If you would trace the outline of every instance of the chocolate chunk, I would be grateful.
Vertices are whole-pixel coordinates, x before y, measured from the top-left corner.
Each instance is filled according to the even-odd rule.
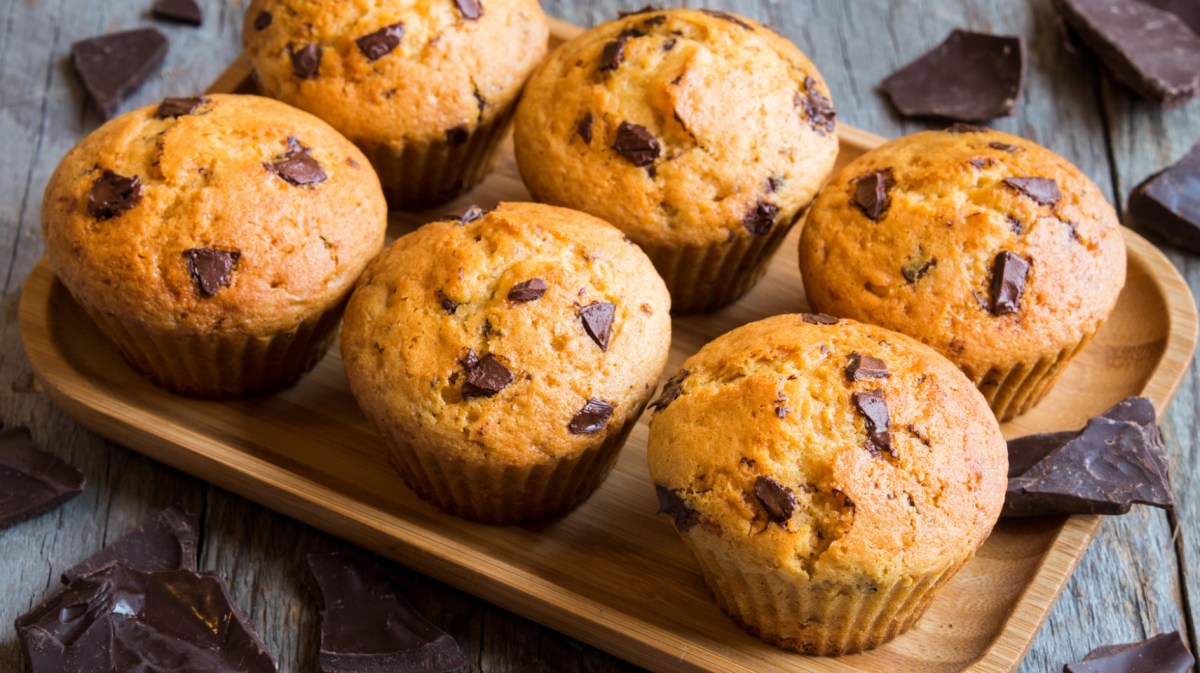
[[[356,39],[355,42],[362,53],[369,61],[375,61],[390,53],[400,45],[404,32],[404,25],[401,21]]]
[[[113,218],[135,207],[142,199],[142,186],[138,176],[127,177],[117,174],[110,170],[106,170],[93,183],[88,195],[87,210],[97,220],[103,221]]]
[[[1192,0],[1140,0],[1143,4],[1148,4],[1174,15],[1182,21],[1194,33],[1200,36],[1200,4]]]
[[[759,199],[753,208],[743,216],[742,223],[750,235],[758,237],[767,235],[771,230],[779,213],[779,207]]]
[[[468,224],[483,217],[493,209],[485,209],[473,204],[466,207],[461,213],[451,216],[451,219],[458,219],[460,226]]]
[[[67,585],[111,563],[118,563],[129,568],[145,572],[176,570],[196,571],[197,565],[198,519],[177,506],[173,506],[159,513],[152,519],[64,572],[61,577],[62,584]]]
[[[783,177],[774,175],[766,178],[766,188],[768,192],[773,193],[777,192],[784,183],[785,181]]]
[[[931,117],[968,121],[988,119],[1011,114],[1022,90],[1024,70],[1024,47],[1021,38],[958,30],[954,30],[942,43],[903,68],[889,75],[880,85],[900,114],[909,117]]]
[[[641,35],[635,31],[625,30],[620,33],[615,40],[609,41],[603,48],[600,58],[598,68],[602,72],[608,72],[616,70],[623,60],[625,44],[632,38]]]
[[[648,4],[637,10],[618,11],[618,18],[623,18],[631,16],[662,11],[662,8],[658,6]]]
[[[943,130],[944,132],[952,134],[976,134],[988,132],[988,128],[962,122],[957,122]]]
[[[26,428],[11,428],[0,432],[0,530],[10,527],[54,509],[82,493],[85,482],[83,475],[72,466],[36,446]]]
[[[311,156],[309,148],[302,146],[296,138],[288,136],[288,152],[278,158],[276,162],[262,164],[267,170],[294,186],[306,186],[324,182],[328,177],[322,166]]]
[[[577,121],[576,130],[579,136],[586,144],[590,144],[592,140],[592,130],[594,119],[592,112],[587,112]]]
[[[167,52],[167,41],[164,35],[154,28],[143,28],[134,30],[95,37],[74,43],[71,48],[72,63],[81,80],[88,95],[105,118],[111,118],[121,103],[150,77],[161,65]]]
[[[689,370],[683,369],[665,383],[659,397],[651,406],[656,413],[664,410],[682,394],[682,384],[689,374]]]
[[[622,122],[618,129],[612,149],[637,167],[644,167],[653,163],[655,159],[659,157],[661,150],[661,146],[659,142],[645,127],[627,122]]]
[[[747,30],[753,31],[755,29],[739,17],[735,15],[726,12],[706,9],[699,10],[700,11],[711,16],[733,23]]]
[[[491,397],[505,388],[513,381],[514,377],[510,370],[506,367],[492,354],[487,354],[474,365],[468,368],[467,378],[463,385],[462,394],[464,399],[473,399],[481,397]]]
[[[573,434],[593,434],[602,430],[608,422],[614,410],[613,406],[601,400],[589,399],[581,410],[573,417],[568,426],[569,431]]]
[[[1009,471],[1008,478],[1019,477],[1044,458],[1081,434],[1082,430],[1033,434],[1013,439],[1008,441]],[[1135,424],[1145,429],[1149,442],[1159,441],[1160,437],[1153,403],[1148,398],[1131,396],[1124,399],[1098,416],[1116,422],[1126,422]]]
[[[606,351],[610,341],[611,327],[615,313],[615,304],[607,302],[595,302],[579,310],[579,314],[585,330],[602,351]]]
[[[1019,218],[1011,215],[1006,216],[1009,227],[1013,234],[1020,235],[1024,233],[1024,225]]]
[[[507,296],[508,300],[519,303],[523,303],[533,301],[538,299],[544,294],[548,287],[545,281],[539,278],[534,278],[514,285],[510,290]]]
[[[1176,15],[1143,2],[1132,0],[1055,0],[1055,6],[1063,19],[1088,48],[1116,78],[1142,96],[1165,107],[1175,107],[1188,101],[1200,91],[1200,36],[1195,33]]]
[[[864,355],[856,351],[849,356],[849,361],[845,369],[845,375],[850,382],[866,379],[878,379],[890,377],[886,363],[882,360],[872,356]]]
[[[1032,199],[1039,204],[1052,207],[1056,206],[1061,198],[1061,193],[1054,179],[1034,177],[1013,177],[1002,180],[1004,184]]]
[[[766,512],[769,520],[786,528],[786,524],[791,518],[798,503],[797,499],[793,491],[775,479],[769,476],[758,476],[755,483],[753,490],[755,496]]]
[[[472,348],[468,348],[466,354],[460,358],[459,363],[468,370],[476,366],[479,361],[479,359],[476,353]]]
[[[878,222],[890,205],[890,193],[893,183],[890,170],[884,171],[876,171],[858,178],[854,181],[855,191],[852,202],[868,219]]]
[[[810,313],[802,313],[801,318],[802,322],[818,325],[834,325],[839,324],[839,319],[833,316],[821,313],[812,314]]]
[[[270,12],[262,11],[256,17],[253,24],[255,30],[262,31],[271,25],[273,21],[273,16]]]
[[[989,157],[985,157],[983,158],[974,158],[969,160],[968,163],[976,169],[981,169],[995,165],[995,160]]]
[[[160,119],[176,118],[194,113],[197,108],[211,101],[205,97],[168,97],[162,101],[156,111],[156,117]]]
[[[865,419],[868,436],[865,446],[872,454],[877,456],[882,452],[892,452],[890,429],[890,419],[884,394],[880,388],[875,390],[853,393],[852,397],[858,411]]]
[[[659,502],[659,508],[657,513],[667,514],[673,518],[676,529],[680,532],[685,532],[700,522],[698,514],[685,502],[676,490],[669,489],[656,483],[655,487]]]
[[[1159,235],[1172,244],[1190,251],[1200,253],[1200,143],[1197,143],[1181,160],[1164,170],[1150,176],[1134,189],[1128,199],[1129,216],[1136,225]]]
[[[80,578],[16,620],[16,629],[29,673],[56,673],[60,671],[175,671],[182,673],[217,671],[224,673],[274,673],[277,667],[262,642],[232,600],[223,581],[216,574],[177,570],[148,573],[113,563]]]
[[[196,26],[202,25],[203,19],[202,11],[194,0],[156,0],[152,6],[152,12],[154,17]]]
[[[320,45],[310,44],[298,50],[292,50],[292,62],[294,75],[303,80],[313,79],[317,78],[320,64],[323,54],[323,49]]]
[[[1066,673],[1189,673],[1195,663],[1194,657],[1188,650],[1181,634],[1176,631],[1138,642],[1113,646],[1104,646],[1091,651],[1082,661],[1068,664],[1062,669]]]
[[[916,254],[911,256],[907,259],[905,264],[901,269],[901,274],[908,283],[912,284],[917,282],[931,270],[937,266],[937,258],[926,258],[926,252],[922,246]]]
[[[467,124],[461,124],[446,130],[445,135],[446,141],[453,146],[457,146],[465,144],[470,139],[470,132]]]
[[[1018,153],[1024,150],[1018,146],[997,141],[988,143],[988,147],[1009,153]]]
[[[188,271],[196,284],[201,295],[206,298],[211,298],[221,289],[230,285],[231,276],[241,255],[240,251],[226,251],[209,248],[194,248],[184,251],[183,255],[187,262]]]
[[[991,283],[991,299],[989,309],[992,314],[998,316],[1019,312],[1030,264],[1027,260],[1009,251],[1003,251],[994,258]]]
[[[441,290],[435,291],[435,295],[442,309],[448,314],[453,315],[456,311],[460,303],[449,297]]]
[[[475,20],[481,17],[483,13],[483,7],[480,0],[455,0],[455,4],[464,18],[470,20]]]
[[[816,80],[810,76],[805,79],[805,92],[797,93],[794,99],[794,105],[804,110],[804,117],[812,128],[823,136],[836,131],[836,114],[831,101],[816,88]]]
[[[394,580],[382,568],[347,554],[308,554],[304,578],[317,601],[321,614],[320,666],[322,670],[340,673],[378,673],[397,672],[444,673],[467,665],[467,659],[453,637],[438,628],[417,612],[397,590]]]

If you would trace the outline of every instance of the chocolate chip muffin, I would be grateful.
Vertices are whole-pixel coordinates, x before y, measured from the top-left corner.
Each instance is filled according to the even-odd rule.
[[[315,0],[251,0],[245,16],[243,42],[262,92],[322,117],[360,147],[378,171],[390,204],[397,209],[424,206],[451,199],[480,182],[493,165],[497,148],[509,125],[518,96],[527,77],[546,52],[549,26],[537,0],[408,0],[404,2],[319,2]]]
[[[1068,161],[1030,141],[1004,133],[958,124],[944,131],[921,132],[882,145],[846,166],[822,192],[810,211],[800,242],[800,266],[810,305],[816,310],[880,325],[915,337],[950,358],[975,382],[1002,421],[1026,412],[1046,394],[1073,356],[1086,345],[1113,309],[1126,277],[1125,243],[1114,210],[1094,184]]]
[[[43,232],[48,255],[62,283],[134,369],[169,390],[193,396],[223,398],[266,392],[291,384],[320,359],[331,340],[346,296],[368,261],[383,247],[387,209],[375,172],[357,148],[320,119],[275,101],[253,96],[211,95],[197,98],[176,98],[117,117],[86,137],[63,158],[46,187],[42,210]]]
[[[813,64],[789,40],[755,22],[723,12],[682,10],[646,10],[597,27],[558,48],[531,79],[516,115],[515,150],[522,177],[535,199],[588,212],[615,224],[646,251],[668,285],[676,312],[704,311],[732,302],[754,286],[774,252],[832,170],[838,149],[834,112],[827,88]]]
[[[904,632],[920,617],[934,595],[982,545],[999,516],[1006,488],[1007,452],[999,427],[981,394],[953,364],[923,344],[885,329],[821,315],[781,315],[743,326],[713,341],[687,360],[656,402],[649,435],[648,466],[664,513],[671,515],[722,609],[746,630],[776,645],[808,654],[837,655],[873,648]]]
[[[646,404],[666,362],[671,331],[669,294],[644,253],[607,223],[582,213],[539,204],[505,203],[488,212],[473,207],[457,218],[430,223],[395,242],[368,268],[350,301],[342,334],[342,352],[352,392],[389,447],[397,471],[416,493],[445,511],[479,521],[509,524],[565,513],[587,498],[607,476],[625,439]]]

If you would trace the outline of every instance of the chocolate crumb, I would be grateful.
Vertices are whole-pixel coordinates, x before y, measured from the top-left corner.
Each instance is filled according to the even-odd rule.
[[[805,79],[805,92],[797,93],[794,99],[795,106],[803,108],[805,117],[812,128],[823,136],[836,131],[836,114],[831,101],[816,89],[816,80],[810,76]]]
[[[447,314],[453,315],[460,304],[460,303],[449,297],[441,290],[437,290],[434,295],[438,300],[441,307]]]
[[[1020,219],[1012,215],[1006,216],[1009,227],[1013,234],[1020,235],[1024,233],[1024,226]]]

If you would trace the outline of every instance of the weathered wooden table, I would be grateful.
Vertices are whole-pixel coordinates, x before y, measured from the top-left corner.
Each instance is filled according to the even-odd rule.
[[[102,122],[82,101],[81,89],[66,60],[70,44],[77,39],[147,24],[150,1],[6,0],[0,10],[0,263],[4,300],[0,361],[0,419],[6,425],[26,424],[40,443],[85,471],[89,483],[85,494],[55,512],[0,533],[0,672],[23,670],[12,621],[43,598],[65,568],[170,504],[179,503],[202,517],[201,567],[222,574],[285,672],[316,671],[317,612],[300,588],[297,571],[305,553],[347,547],[343,542],[113,444],[79,427],[39,391],[20,342],[15,316],[22,283],[41,255],[40,198],[45,183],[63,153]],[[875,90],[878,81],[959,27],[1024,36],[1029,54],[1026,92],[1015,116],[991,125],[1041,142],[1081,166],[1123,212],[1124,198],[1140,179],[1180,157],[1200,136],[1200,102],[1166,112],[1138,99],[1098,71],[1095,65],[1064,50],[1049,0],[711,0],[705,6],[744,14],[771,25],[795,41],[818,65],[830,84],[841,121],[889,137],[927,127],[899,119]],[[1162,631],[1183,629],[1196,650],[1195,622],[1200,611],[1200,431],[1200,369],[1193,367],[1163,424],[1180,508],[1173,516],[1147,507],[1106,521],[1020,669],[1029,672],[1055,671],[1099,644],[1140,639]],[[470,671],[503,672],[537,660],[549,671],[568,673],[638,670],[616,658],[456,590],[398,567],[413,603],[460,642],[470,656]],[[201,0],[207,16],[202,28],[157,24],[171,39],[165,67],[123,109],[202,91],[239,52],[243,0]],[[545,0],[551,15],[589,26],[643,4],[643,0]],[[1195,294],[1200,292],[1200,260],[1166,247]]]

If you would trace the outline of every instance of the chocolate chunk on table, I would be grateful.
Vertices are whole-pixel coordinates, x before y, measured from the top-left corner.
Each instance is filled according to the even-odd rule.
[[[1100,647],[1092,651],[1081,661],[1065,665],[1063,671],[1069,673],[1188,673],[1195,662],[1193,655],[1189,652],[1180,633],[1176,631],[1138,642],[1120,645]]]
[[[1082,430],[1042,433],[1020,437],[1008,441],[1009,470],[1008,478],[1018,477],[1026,472],[1045,457],[1082,433]],[[1151,400],[1144,397],[1131,396],[1124,399],[1098,416],[1116,422],[1128,422],[1143,426],[1152,442],[1160,437],[1156,419],[1156,411]]]
[[[223,581],[216,574],[178,570],[147,573],[118,564],[111,564],[78,579],[17,620],[15,626],[30,673],[60,673],[64,671],[171,671],[175,673],[275,673],[276,665],[240,609],[234,604]]]
[[[203,15],[201,10],[194,0],[156,0],[151,8],[154,17],[196,26],[203,25]]]
[[[83,475],[72,466],[36,446],[26,428],[12,428],[0,432],[0,529],[7,528],[49,511],[70,500],[82,492],[85,482]]]
[[[392,582],[381,569],[346,554],[308,554],[305,574],[321,610],[320,667],[328,673],[437,673],[454,670],[467,664],[465,656],[453,638],[426,620],[397,592]]]
[[[1142,96],[1165,107],[1174,107],[1187,102],[1200,91],[1200,36],[1193,32],[1178,16],[1138,0],[1055,0],[1055,5],[1061,17],[1087,47],[1116,78]]]
[[[130,568],[146,572],[174,570],[197,570],[198,519],[177,506],[172,506],[158,514],[152,519],[64,572],[61,577],[62,583],[68,585],[83,576],[111,563],[118,563]]]
[[[881,83],[881,87],[902,115],[912,117],[931,117],[967,121],[983,120],[1010,115],[1022,91],[1024,71],[1024,48],[1021,38],[955,30],[939,45],[908,65],[892,74]]]
[[[1147,178],[1132,191],[1129,197],[1127,210],[1133,223],[1142,228],[1154,232],[1172,244],[1190,251],[1200,253],[1200,142],[1177,163]]]
[[[125,99],[140,86],[161,66],[167,51],[167,38],[155,28],[142,28],[129,31],[104,35],[76,42],[71,47],[72,62],[89,96],[104,117],[111,118]]]

